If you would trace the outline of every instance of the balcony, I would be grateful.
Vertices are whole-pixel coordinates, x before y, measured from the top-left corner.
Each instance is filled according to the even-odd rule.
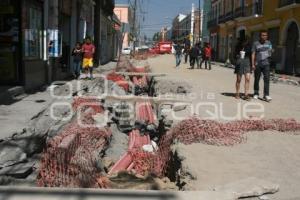
[[[207,27],[210,28],[216,27],[218,24],[216,17],[215,19],[209,20],[207,24]]]
[[[229,21],[233,20],[233,11],[230,12],[225,15],[225,20],[226,22]]]
[[[216,17],[214,12],[212,11],[208,13],[207,16],[208,21],[207,23],[207,27],[210,28],[216,27],[218,25],[218,21],[217,17]]]
[[[244,18],[256,16],[259,16],[263,14],[262,11],[262,3],[259,3],[255,4],[251,4],[247,6],[237,8],[234,13],[234,15],[233,13],[234,18]]]
[[[262,10],[263,7],[262,0],[259,0],[258,3],[245,6],[237,8],[234,10],[218,17],[215,16],[213,12],[208,13],[208,28],[212,28],[220,24],[225,23],[229,21],[237,19],[238,20],[247,19],[251,17],[255,17],[263,15]],[[300,0],[296,0],[299,1],[300,1]]]
[[[243,17],[244,8],[242,7],[237,8],[235,9],[233,14],[233,18]]]
[[[221,15],[223,16],[219,16],[218,20],[219,24],[225,23],[226,21],[225,15]]]
[[[279,3],[279,8],[286,7],[284,6],[289,6],[295,4],[300,4],[300,0],[280,0]]]

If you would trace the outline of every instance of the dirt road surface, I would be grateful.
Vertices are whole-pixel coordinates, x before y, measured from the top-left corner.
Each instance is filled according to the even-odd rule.
[[[180,154],[186,158],[184,161],[197,176],[197,180],[191,183],[192,188],[199,190],[210,190],[217,186],[223,185],[232,182],[250,177],[254,177],[266,180],[280,185],[280,191],[274,195],[270,195],[270,199],[282,200],[293,199],[300,199],[300,135],[291,135],[268,131],[263,132],[247,133],[247,142],[231,147],[220,147],[201,144],[186,145],[179,145]],[[220,116],[221,109],[224,113],[224,116],[237,116],[237,108],[250,103],[242,100],[237,100],[227,93],[235,93],[235,76],[232,69],[224,68],[217,66],[212,66],[212,71],[201,69],[189,70],[187,64],[182,64],[177,70],[175,67],[175,59],[173,55],[165,55],[150,59],[148,60],[153,72],[160,73],[166,73],[167,77],[157,79],[160,81],[186,81],[190,86],[191,92],[195,93],[197,98],[192,99],[194,107],[200,102],[215,102],[219,110],[217,114]],[[279,118],[294,118],[300,121],[300,88],[297,86],[271,83],[271,94],[273,101],[269,103],[259,100],[251,100],[251,102],[259,105],[264,108],[264,115],[265,119]],[[176,116],[184,118],[196,113],[203,117],[207,117],[211,115],[206,111],[212,111],[212,106],[200,106],[198,110],[191,112],[191,109],[178,112]],[[251,83],[251,92],[253,92],[253,77]],[[254,118],[261,115],[258,113],[253,113]],[[216,120],[223,121],[227,121],[220,117]],[[261,81],[261,89],[264,87]]]

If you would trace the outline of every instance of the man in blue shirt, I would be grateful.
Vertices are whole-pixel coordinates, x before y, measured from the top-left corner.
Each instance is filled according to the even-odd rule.
[[[179,67],[180,63],[181,63],[182,53],[182,47],[179,42],[175,42],[177,43],[174,45],[175,52],[176,62],[176,68]]]

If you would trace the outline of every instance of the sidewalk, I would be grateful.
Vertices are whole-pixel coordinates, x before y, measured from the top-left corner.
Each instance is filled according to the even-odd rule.
[[[0,141],[13,136],[18,135],[24,132],[32,122],[36,117],[47,109],[56,99],[51,96],[50,91],[52,86],[45,87],[45,89],[37,92],[33,94],[25,94],[21,87],[0,87],[0,96],[5,103],[0,104],[0,122],[1,128],[0,137]],[[72,85],[73,91],[71,92],[76,93],[77,84],[78,80],[73,80],[69,81],[61,81],[61,83],[67,83],[65,84],[58,84],[54,90],[57,95],[68,95],[69,91],[68,90],[68,85]],[[99,73],[104,74],[109,71],[115,68],[117,63],[115,62],[111,62],[104,65],[95,68],[94,73]]]

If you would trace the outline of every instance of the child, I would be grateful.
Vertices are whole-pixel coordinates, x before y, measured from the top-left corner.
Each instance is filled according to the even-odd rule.
[[[74,77],[77,78],[80,76],[81,66],[82,58],[82,54],[81,43],[77,42],[75,47],[72,51],[73,61],[73,67],[72,72]]]
[[[93,58],[95,51],[95,46],[91,43],[91,39],[88,37],[87,37],[83,46],[82,45],[83,59],[83,72],[87,77],[89,72],[90,74],[90,79],[93,79],[93,74],[92,76],[93,68]]]

